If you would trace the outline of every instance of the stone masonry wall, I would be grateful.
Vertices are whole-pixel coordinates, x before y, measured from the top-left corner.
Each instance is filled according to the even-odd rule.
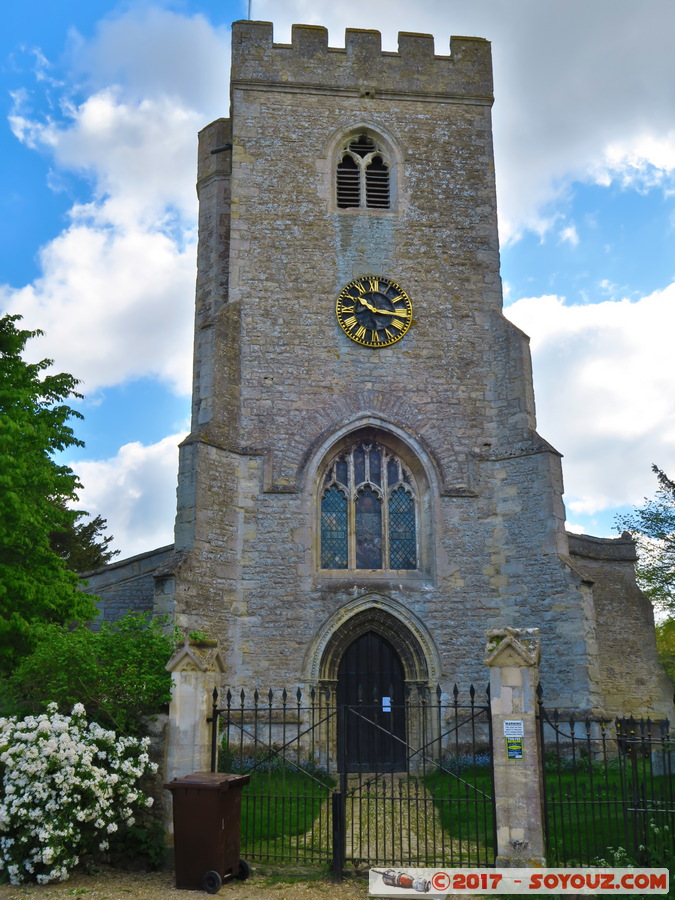
[[[605,709],[609,715],[641,714],[645,708],[654,710],[659,718],[672,718],[673,686],[657,659],[652,605],[636,585],[635,570],[636,551],[634,541],[627,534],[617,539],[601,539],[583,535],[569,535],[572,565],[593,583],[593,596],[596,613],[600,666],[600,680]]]
[[[569,557],[559,454],[536,433],[528,338],[502,316],[490,108],[492,97],[489,43],[478,39],[452,38],[450,56],[435,56],[428,35],[400,35],[399,53],[380,53],[378,32],[348,31],[345,49],[328,48],[325,29],[295,25],[292,45],[273,44],[270,24],[243,22],[234,24],[230,118],[218,120],[201,132],[199,154],[200,231],[195,334],[195,384],[192,431],[181,449],[176,537],[177,563],[160,603],[185,625],[206,630],[223,648],[228,685],[262,689],[315,684],[326,678],[326,645],[352,615],[362,622],[386,621],[391,634],[418,643],[432,678],[448,693],[454,684],[486,683],[482,654],[485,631],[494,627],[541,628],[542,678],[550,705],[598,712],[605,703],[606,667],[592,577]],[[412,572],[320,570],[318,516],[323,469],[332,453],[359,434],[384,441],[412,470],[419,501],[419,569]],[[403,340],[376,350],[356,344],[340,331],[335,315],[335,298],[347,281],[369,273],[396,280],[412,297],[414,322]],[[366,129],[387,146],[392,168],[393,200],[391,210],[337,210],[335,203],[335,154],[347,135]]]
[[[171,557],[173,550],[173,544],[155,550],[122,560],[116,561],[100,569],[82,573],[87,592],[100,596],[99,611],[101,620],[114,621],[130,611],[139,612],[154,612],[154,574],[158,567]]]

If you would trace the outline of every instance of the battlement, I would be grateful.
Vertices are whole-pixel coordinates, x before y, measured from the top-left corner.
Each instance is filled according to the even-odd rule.
[[[481,38],[452,36],[449,56],[436,56],[433,35],[399,32],[397,52],[382,51],[380,31],[360,29],[346,29],[344,49],[328,47],[328,29],[319,26],[293,25],[291,44],[273,44],[273,25],[267,22],[239,21],[232,25],[232,84],[258,83],[281,90],[293,90],[296,86],[304,90],[348,91],[366,97],[390,94],[429,94],[441,99],[445,96],[488,103],[492,98],[492,71],[490,42]]]

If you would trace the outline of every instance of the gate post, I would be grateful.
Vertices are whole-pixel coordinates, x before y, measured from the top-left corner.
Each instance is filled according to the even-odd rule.
[[[184,645],[178,648],[165,667],[172,675],[172,695],[170,704],[168,742],[166,758],[166,781],[198,771],[209,771],[211,764],[211,729],[207,721],[211,713],[212,693],[214,686],[219,687],[224,666],[216,641],[191,642],[187,638]]]
[[[497,844],[496,867],[533,867],[546,865],[543,821],[543,793],[537,721],[537,696],[540,650],[539,628],[502,628],[488,631],[484,663],[490,667],[490,691],[492,726],[495,806]]]

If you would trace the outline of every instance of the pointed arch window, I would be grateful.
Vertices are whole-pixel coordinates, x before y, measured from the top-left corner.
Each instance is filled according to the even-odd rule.
[[[352,446],[331,461],[325,475],[320,498],[321,546],[321,569],[414,570],[418,568],[417,498],[411,474],[399,457],[383,445],[363,442]]]
[[[336,177],[337,206],[341,209],[354,208],[391,209],[391,167],[386,149],[367,133],[361,133],[351,137],[338,154]]]

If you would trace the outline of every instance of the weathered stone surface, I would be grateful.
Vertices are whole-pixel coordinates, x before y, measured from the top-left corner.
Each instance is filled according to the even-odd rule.
[[[99,569],[81,574],[87,585],[87,590],[100,598],[99,611],[101,620],[114,621],[130,611],[153,613],[155,599],[155,576],[159,567],[169,559],[173,552],[173,546],[171,545],[129,558],[113,562]]]
[[[174,562],[158,578],[157,609],[172,612],[185,629],[202,629],[219,641],[229,686],[265,688],[308,686],[335,678],[343,642],[371,628],[396,647],[411,685],[484,684],[483,638],[487,629],[539,628],[541,639],[541,674],[547,705],[596,712],[619,709],[661,715],[670,710],[672,691],[656,664],[652,620],[634,581],[630,546],[566,535],[560,455],[537,433],[528,338],[502,315],[491,120],[492,79],[489,43],[474,38],[452,38],[449,56],[435,56],[430,36],[401,34],[398,53],[381,52],[379,32],[348,30],[345,49],[328,48],[326,30],[296,25],[291,45],[275,44],[269,23],[239,22],[234,24],[230,117],[208,125],[200,134],[198,176],[200,208],[192,432],[181,448]],[[410,468],[418,501],[419,568],[413,571],[320,569],[319,503],[327,461],[360,434],[385,443]],[[369,273],[397,281],[412,298],[414,322],[402,341],[377,350],[359,345],[342,333],[335,316],[335,299],[345,283]],[[335,197],[336,155],[348,137],[364,132],[376,136],[391,165],[390,209],[338,209]]]
[[[540,640],[538,628],[517,629],[508,628],[489,630],[484,659],[489,668],[493,746],[493,773],[497,843],[495,864],[499,867],[528,867],[545,865],[543,790],[540,768],[541,755],[539,741],[537,690],[539,679]],[[509,758],[505,737],[507,732],[506,723],[515,726],[522,741],[520,758]]]
[[[241,21],[233,26],[233,63],[230,117],[203,129],[199,148],[200,244],[197,292],[193,431],[182,450],[176,539],[188,556],[175,583],[175,613],[187,627],[203,627],[222,642],[228,682],[237,686],[314,684],[328,675],[331,639],[359,605],[359,628],[382,629],[381,602],[386,605],[390,633],[406,634],[446,692],[454,683],[483,682],[483,635],[487,629],[508,626],[541,628],[542,678],[549,705],[604,710],[619,683],[633,707],[664,710],[669,698],[654,664],[653,639],[634,588],[612,598],[631,622],[645,657],[643,684],[630,686],[629,666],[613,677],[606,657],[613,639],[602,633],[587,557],[577,566],[580,543],[567,546],[559,454],[536,433],[528,338],[502,316],[491,125],[492,81],[489,43],[453,37],[450,56],[435,56],[429,36],[401,34],[398,53],[381,53],[378,32],[347,31],[345,50],[328,48],[325,29],[296,25],[291,46],[274,44],[270,24]],[[418,475],[420,568],[412,572],[324,572],[319,568],[318,503],[323,461],[338,442],[366,427],[392,438]],[[344,283],[371,272],[399,282],[413,299],[414,325],[400,343],[376,350],[355,344],[341,332],[334,314],[335,299]],[[391,210],[337,209],[334,197],[335,153],[345,135],[365,127],[387,146],[393,165]]]

